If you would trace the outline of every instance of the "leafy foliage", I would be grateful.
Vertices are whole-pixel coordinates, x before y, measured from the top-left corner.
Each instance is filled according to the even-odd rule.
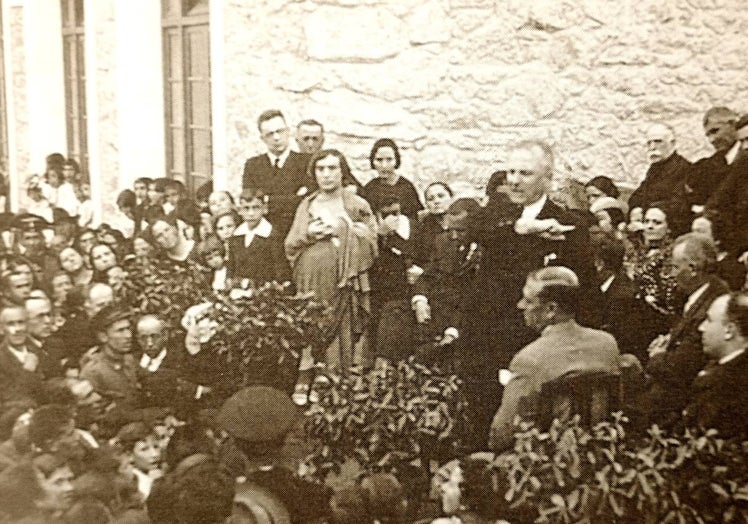
[[[453,375],[447,376],[412,361],[393,364],[386,361],[367,371],[355,366],[346,376],[328,375],[329,383],[320,389],[320,401],[312,405],[307,414],[306,432],[315,444],[314,450],[307,458],[306,465],[310,475],[323,479],[329,472],[339,472],[341,464],[348,459],[355,459],[364,471],[370,472],[403,470],[416,459],[426,460],[447,453],[453,453],[457,442],[457,429],[464,427],[464,401],[461,395],[459,379]]]
[[[326,307],[308,295],[289,295],[287,286],[272,282],[260,287],[246,290],[236,290],[230,294],[218,294],[212,298],[212,306],[206,315],[216,325],[216,331],[209,343],[209,350],[223,356],[228,367],[236,370],[237,387],[260,384],[269,385],[285,390],[292,389],[296,379],[300,354],[303,348],[311,347],[315,353],[326,346],[325,329],[329,321]]]
[[[202,301],[212,293],[207,273],[200,267],[192,263],[180,264],[163,259],[151,258],[139,258],[129,261],[125,267],[129,277],[125,280],[117,298],[130,305],[140,314],[157,314],[173,326],[177,326],[185,310],[189,307]]]
[[[687,431],[680,436],[667,435],[654,425],[643,438],[627,439],[623,417],[618,413],[612,421],[598,424],[590,432],[582,428],[577,419],[566,422],[555,421],[549,431],[543,433],[529,423],[521,425],[513,450],[498,457],[494,463],[493,489],[504,494],[506,516],[514,522],[561,523],[708,523],[746,522],[748,515],[748,462],[743,444],[720,439],[715,430],[704,432]]]

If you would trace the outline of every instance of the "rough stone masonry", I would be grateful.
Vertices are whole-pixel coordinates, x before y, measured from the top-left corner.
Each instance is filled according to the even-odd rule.
[[[743,0],[268,0],[262,2],[231,0],[223,3],[228,153],[230,186],[239,188],[242,162],[249,155],[262,150],[254,123],[260,110],[274,106],[286,111],[291,126],[303,118],[317,118],[328,128],[328,144],[347,153],[357,175],[364,183],[371,176],[367,156],[374,139],[389,135],[403,146],[402,173],[421,187],[433,179],[482,183],[501,163],[506,144],[521,137],[542,137],[554,144],[559,156],[559,178],[585,179],[604,174],[631,187],[643,177],[646,167],[642,134],[648,121],[661,119],[675,126],[681,153],[693,160],[709,152],[701,128],[702,112],[712,105],[727,105],[740,112],[748,109],[745,99],[748,86],[748,11]]]

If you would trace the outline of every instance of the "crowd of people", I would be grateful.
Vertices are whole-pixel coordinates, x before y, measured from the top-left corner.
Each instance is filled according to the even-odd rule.
[[[542,385],[573,372],[598,371],[633,376],[631,419],[673,430],[698,425],[742,438],[748,429],[748,354],[748,297],[745,280],[748,257],[748,120],[721,106],[704,114],[703,129],[716,152],[692,163],[677,153],[675,131],[665,123],[654,123],[646,130],[646,153],[651,164],[639,187],[627,198],[609,177],[597,176],[585,183],[586,207],[570,207],[566,194],[551,193],[554,153],[544,141],[524,140],[509,147],[504,170],[491,174],[484,197],[459,196],[447,182],[433,181],[421,194],[400,170],[408,165],[395,140],[376,139],[368,159],[376,177],[362,186],[341,150],[324,148],[324,125],[308,119],[296,126],[298,152],[291,149],[291,130],[280,110],[261,113],[256,126],[268,151],[245,161],[241,192],[215,191],[209,182],[191,195],[178,179],[140,178],[116,197],[118,216],[95,225],[88,185],[74,160],[51,154],[44,175],[29,180],[27,210],[3,215],[0,269],[0,522],[254,522],[258,511],[275,512],[291,522],[404,522],[407,504],[397,477],[380,473],[335,491],[299,477],[282,453],[285,438],[315,398],[315,386],[326,372],[347,374],[350,367],[411,358],[459,376],[467,403],[469,424],[462,429],[463,450],[500,452],[512,446],[516,418],[535,411]],[[124,301],[133,265],[145,260],[174,268],[197,267],[208,291],[228,294],[273,282],[286,283],[288,293],[309,293],[329,308],[325,348],[307,348],[299,358],[296,385],[287,392],[260,383],[237,391],[224,385],[222,363],[197,343],[187,309],[182,324],[156,312],[140,313],[138,305]],[[447,515],[466,509],[455,501],[453,478],[443,488]],[[245,516],[233,506],[233,500],[245,500]]]

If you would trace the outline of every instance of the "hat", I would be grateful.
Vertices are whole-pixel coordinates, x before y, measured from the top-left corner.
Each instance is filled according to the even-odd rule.
[[[95,333],[103,333],[113,324],[121,320],[130,318],[130,312],[127,310],[115,304],[110,304],[105,306],[97,313],[93,317],[90,324]]]
[[[23,231],[41,231],[52,226],[49,222],[42,217],[34,214],[27,213],[23,213],[16,216],[14,224],[15,227]]]
[[[217,419],[219,426],[236,438],[252,443],[262,443],[282,440],[291,428],[297,417],[296,407],[288,395],[281,391],[267,386],[250,386],[237,392],[224,403],[219,412]]]
[[[600,197],[591,204],[590,210],[593,214],[603,210],[610,209],[619,209],[624,215],[624,216],[628,214],[628,206],[623,202],[617,199],[610,197]]]

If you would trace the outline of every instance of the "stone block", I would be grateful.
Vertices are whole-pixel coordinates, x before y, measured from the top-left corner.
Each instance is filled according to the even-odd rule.
[[[451,37],[451,21],[444,7],[443,2],[432,0],[416,8],[411,14],[408,19],[408,35],[411,44],[418,45],[432,43],[441,43],[448,42]]]
[[[407,46],[407,29],[402,21],[383,7],[349,7],[323,6],[310,14],[303,23],[308,56],[313,60],[328,61],[379,62],[395,56]]]

